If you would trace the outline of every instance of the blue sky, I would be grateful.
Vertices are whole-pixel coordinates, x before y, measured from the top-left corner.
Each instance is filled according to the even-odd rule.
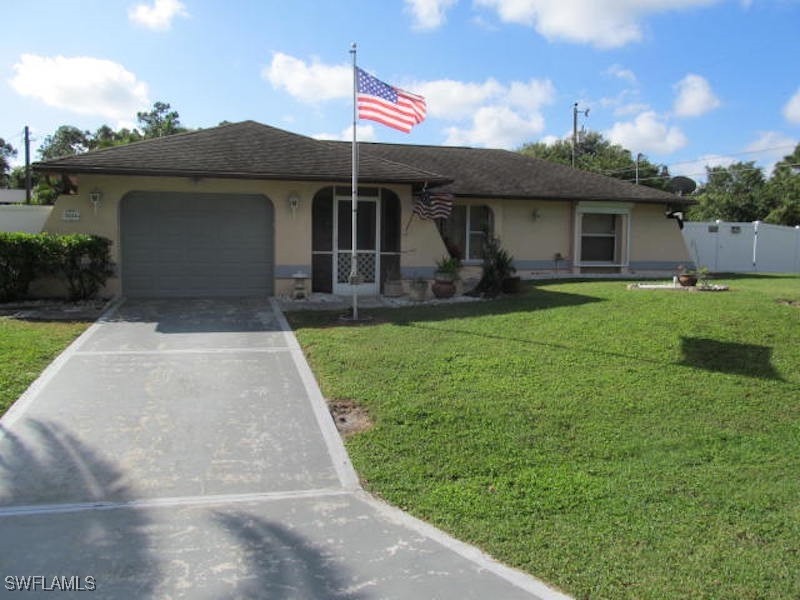
[[[30,125],[37,144],[64,123],[92,130],[105,123],[114,127],[135,125],[135,114],[158,100],[171,103],[187,127],[210,127],[222,122],[250,119],[311,136],[348,139],[352,119],[351,42],[358,42],[358,65],[387,82],[426,96],[429,118],[407,135],[365,120],[359,124],[359,139],[403,143],[464,145],[515,148],[529,141],[551,140],[571,134],[573,102],[591,111],[579,124],[669,167],[672,173],[701,177],[704,164],[725,164],[735,160],[754,160],[767,167],[792,150],[800,138],[800,0],[336,0],[227,0],[34,0],[4,3],[0,58],[0,136],[21,150],[23,126]]]

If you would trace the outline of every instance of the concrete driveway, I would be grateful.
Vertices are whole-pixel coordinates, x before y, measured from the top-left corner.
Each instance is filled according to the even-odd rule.
[[[0,592],[72,590],[67,596],[91,589],[101,598],[262,598],[291,599],[454,598],[565,598],[537,580],[499,564],[476,550],[362,492],[317,386],[292,333],[274,301],[238,300],[126,301],[102,317],[43,373],[0,423]]]

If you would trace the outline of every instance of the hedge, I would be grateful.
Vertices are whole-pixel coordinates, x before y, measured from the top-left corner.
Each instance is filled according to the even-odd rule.
[[[114,270],[110,257],[111,241],[102,237],[83,234],[55,235],[50,234],[0,233],[0,301],[20,300],[27,297],[30,284],[38,277],[53,275],[65,281],[70,300],[87,299],[96,295]]]

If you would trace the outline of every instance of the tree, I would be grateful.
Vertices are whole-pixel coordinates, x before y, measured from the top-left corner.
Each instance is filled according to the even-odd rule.
[[[62,125],[51,135],[46,136],[41,146],[38,151],[42,160],[51,160],[67,156],[72,156],[86,152],[92,147],[92,142],[91,133],[87,131],[82,131],[74,126],[66,125]]]
[[[179,116],[178,111],[170,111],[170,104],[157,101],[150,112],[137,112],[137,119],[142,126],[143,137],[146,139],[166,136],[186,131],[188,130],[180,125]]]
[[[580,169],[605,175],[632,182],[636,182],[636,161],[630,151],[617,144],[613,144],[598,132],[588,132],[582,136],[576,149],[575,166]],[[540,142],[526,144],[519,151],[523,154],[567,165],[572,165],[572,140],[561,139],[551,144]],[[664,190],[669,179],[667,166],[651,163],[644,155],[639,155],[638,166],[639,184]]]
[[[137,118],[143,127],[143,133],[135,129],[122,128],[116,131],[107,125],[100,126],[95,132],[83,131],[74,126],[62,125],[51,135],[46,136],[38,152],[42,160],[51,160],[67,156],[72,156],[99,149],[126,144],[148,138],[158,137],[186,131],[180,124],[178,111],[171,111],[168,103],[156,102],[150,112],[137,112]],[[35,176],[33,195],[34,201],[43,204],[52,204],[60,194],[73,193],[75,184],[67,176],[57,177],[43,175]]]
[[[11,144],[6,142],[3,138],[0,138],[0,187],[6,187],[8,183],[8,173],[11,168],[10,160],[16,156],[17,152]]]
[[[769,213],[770,207],[764,192],[766,182],[763,171],[753,161],[732,163],[729,167],[722,166],[706,167],[707,181],[698,191],[697,198],[698,204],[690,209],[688,216],[690,220],[720,220],[738,222],[750,222],[762,219]]]
[[[798,144],[792,154],[786,156],[776,164],[775,168],[763,191],[764,203],[770,211],[763,217],[765,221],[776,224],[793,226],[800,225],[800,144]]]
[[[127,144],[143,139],[142,134],[136,129],[131,130],[126,128],[122,128],[116,131],[107,125],[101,125],[96,131],[90,140],[90,148],[91,150]]]

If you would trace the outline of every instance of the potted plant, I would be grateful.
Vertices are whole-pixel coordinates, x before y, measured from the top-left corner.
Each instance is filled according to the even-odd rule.
[[[455,282],[459,277],[459,271],[461,267],[461,262],[459,258],[451,256],[447,256],[437,261],[437,269],[434,275],[434,282],[432,286],[432,290],[436,298],[450,298],[455,294],[456,288]]]
[[[388,269],[384,285],[383,295],[387,297],[398,297],[403,295],[404,291],[402,281],[399,270],[394,265]]]
[[[553,254],[553,259],[555,267],[555,273],[558,274],[559,272],[559,262],[564,261],[564,257],[561,252],[557,252]]]
[[[411,281],[409,294],[411,299],[418,302],[423,301],[426,299],[428,287],[428,281],[420,276],[417,276]]]
[[[677,276],[679,284],[684,287],[692,287],[696,286],[698,278],[696,270],[691,268],[684,265],[680,265],[677,270],[678,272]]]

